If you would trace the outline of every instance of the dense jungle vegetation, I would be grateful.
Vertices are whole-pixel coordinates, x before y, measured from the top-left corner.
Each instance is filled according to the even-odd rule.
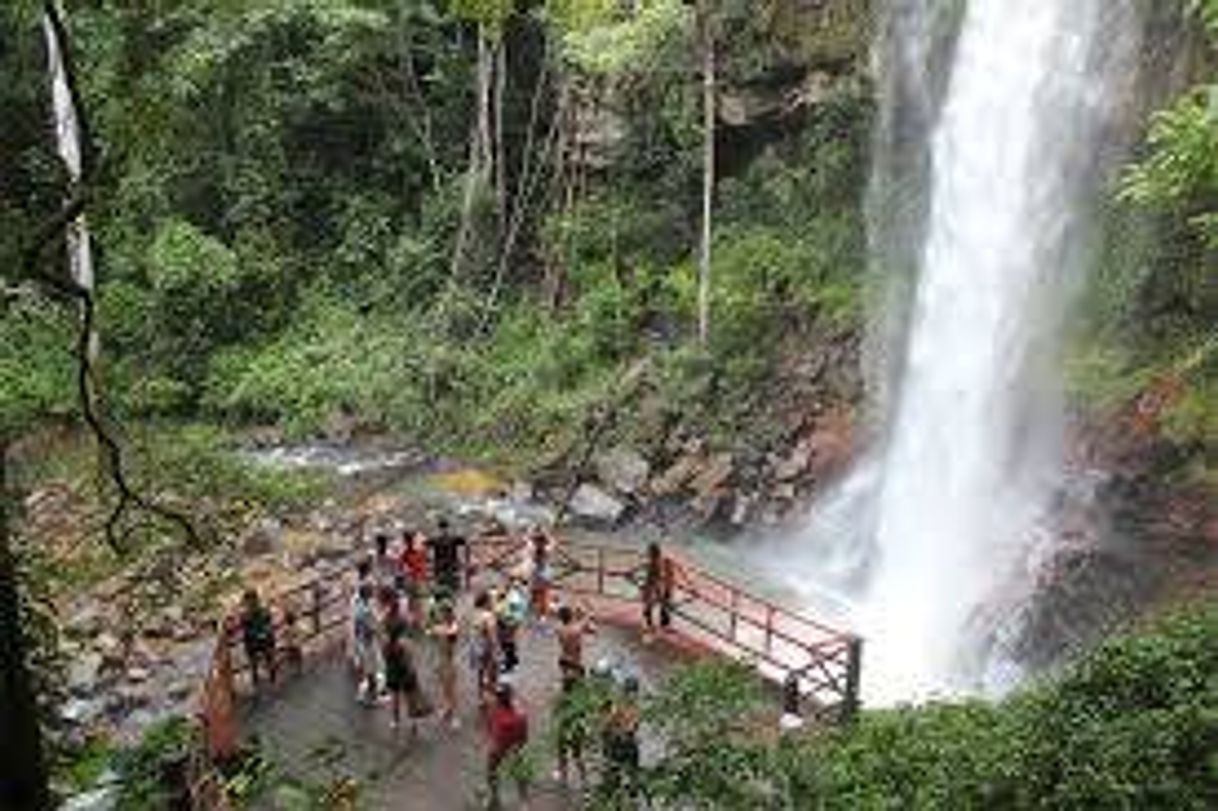
[[[817,63],[853,72],[867,22],[859,4],[846,4],[813,33],[803,32],[784,4],[725,3],[714,21],[720,80],[740,89],[738,124],[720,130],[711,335],[704,353],[695,350],[702,141],[698,33],[690,9],[676,1],[649,3],[637,18],[618,13],[616,3],[418,3],[88,4],[69,14],[82,101],[97,158],[88,207],[100,258],[99,314],[107,403],[116,416],[281,423],[298,434],[315,431],[340,412],[442,445],[501,452],[536,450],[605,395],[633,361],[651,355],[679,396],[712,376],[725,402],[765,379],[775,353],[750,351],[794,336],[818,319],[847,326],[857,321],[869,104],[860,76],[835,84],[813,106],[800,82]],[[62,198],[65,183],[48,138],[44,66],[35,18],[19,4],[6,13],[6,86],[5,235],[17,244]],[[5,308],[6,345],[23,349],[4,361],[5,421],[72,411],[70,320],[39,297],[22,295]],[[748,118],[748,103],[762,105],[766,120]]]
[[[85,141],[85,177],[74,183],[55,153],[40,3],[12,0],[0,10],[0,451],[56,426],[79,426],[77,302],[54,283],[68,274],[61,238],[41,240],[67,201],[79,203],[92,230],[97,261],[98,401],[105,422],[131,449],[134,481],[183,505],[238,496],[285,506],[313,498],[306,486],[251,473],[218,454],[233,429],[272,424],[291,437],[316,436],[346,421],[448,454],[530,468],[571,447],[591,419],[643,380],[659,410],[633,410],[616,430],[650,435],[673,421],[701,425],[724,445],[761,444],[774,434],[791,365],[827,343],[849,347],[832,362],[851,366],[827,393],[852,406],[860,399],[857,347],[869,294],[865,208],[874,101],[866,60],[874,20],[869,0],[644,0],[248,0],[95,0],[62,4]],[[1114,642],[1061,680],[1003,703],[936,706],[867,715],[854,731],[789,748],[757,748],[747,739],[716,762],[707,752],[726,732],[712,725],[694,730],[689,760],[654,775],[658,792],[716,798],[728,786],[819,798],[815,807],[1209,808],[1216,802],[1214,617],[1190,615],[1149,636]],[[1077,313],[1069,360],[1070,399],[1080,423],[1110,427],[1147,392],[1159,392],[1154,452],[1143,460],[1160,480],[1204,504],[1218,489],[1218,203],[1218,0],[1164,2],[1164,24],[1189,28],[1193,54],[1112,191],[1106,216],[1111,226]],[[54,640],[36,597],[62,573],[24,549],[25,605],[18,613],[6,482],[0,567],[0,659],[24,663],[23,635]],[[55,463],[93,468],[93,461],[26,457],[21,485]],[[704,81],[711,52],[716,84],[709,120]],[[703,242],[705,192],[711,191],[710,240]],[[229,505],[205,504],[224,528]]]

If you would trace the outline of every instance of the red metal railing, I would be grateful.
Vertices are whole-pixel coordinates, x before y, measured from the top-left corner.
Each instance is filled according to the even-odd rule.
[[[692,563],[667,553],[676,563],[671,602],[672,630],[717,652],[756,662],[764,675],[780,683],[793,676],[814,713],[823,719],[849,720],[857,710],[863,641],[854,634],[843,632],[754,595]],[[556,590],[631,605],[642,606],[643,557],[638,550],[581,543],[561,543],[550,551]],[[480,542],[471,548],[470,564],[510,574],[528,555],[527,542],[504,538]]]

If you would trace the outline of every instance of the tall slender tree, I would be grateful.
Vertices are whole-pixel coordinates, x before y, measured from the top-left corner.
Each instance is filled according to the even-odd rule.
[[[702,153],[703,170],[701,220],[699,248],[698,321],[698,335],[701,346],[705,347],[709,340],[713,225],[712,221],[715,185],[716,89],[716,66],[713,16],[709,0],[698,0],[697,9],[698,36],[702,60],[703,148]]]

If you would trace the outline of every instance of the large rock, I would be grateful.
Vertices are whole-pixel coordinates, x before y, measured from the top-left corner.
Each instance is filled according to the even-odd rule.
[[[261,520],[245,534],[241,542],[242,553],[249,556],[260,556],[274,553],[282,548],[284,529],[282,522],[273,518],[266,518]]]
[[[102,675],[104,660],[102,654],[94,651],[88,651],[75,658],[68,670],[67,681],[67,688],[72,695],[80,697],[86,697],[94,694],[98,687],[98,682]]]
[[[723,491],[731,480],[735,471],[735,457],[730,453],[720,453],[709,458],[698,468],[697,473],[690,486],[695,493],[704,498],[721,495]]]
[[[796,445],[789,455],[775,466],[774,479],[782,483],[789,483],[801,478],[808,472],[812,465],[815,452],[815,448],[811,442],[806,439]]]
[[[625,447],[617,447],[597,456],[595,463],[598,479],[618,494],[633,495],[637,493],[644,487],[650,474],[650,465],[644,457],[632,449]]]
[[[625,505],[620,501],[594,485],[585,483],[580,485],[573,495],[569,505],[570,512],[575,516],[589,522],[608,525],[615,525],[625,511]]]
[[[696,476],[703,461],[700,457],[692,454],[688,454],[679,457],[662,473],[650,482],[650,492],[657,497],[665,497],[679,495]]]
[[[60,705],[59,716],[62,721],[70,726],[79,727],[87,727],[93,724],[101,718],[106,708],[109,699],[99,697],[95,698],[73,698]]]

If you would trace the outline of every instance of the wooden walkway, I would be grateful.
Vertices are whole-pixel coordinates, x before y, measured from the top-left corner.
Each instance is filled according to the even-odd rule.
[[[469,674],[461,667],[464,712],[461,731],[440,728],[437,721],[422,722],[419,737],[391,728],[388,708],[366,709],[356,703],[351,675],[342,655],[353,579],[350,574],[311,581],[267,600],[279,616],[287,608],[297,615],[308,653],[306,671],[257,696],[251,696],[238,638],[232,625],[218,637],[213,666],[203,692],[203,733],[212,755],[230,751],[238,739],[259,738],[287,777],[309,784],[350,777],[361,786],[361,808],[463,809],[477,807],[483,796],[485,737],[477,721]],[[565,542],[551,553],[557,591],[588,606],[603,620],[601,632],[589,642],[588,663],[601,656],[627,662],[647,685],[683,654],[718,653],[754,663],[762,675],[778,683],[794,677],[800,685],[805,715],[818,722],[848,722],[857,708],[862,641],[757,597],[685,560],[674,558],[673,625],[654,646],[639,644],[640,594],[642,551]],[[547,735],[548,711],[557,690],[557,645],[552,630],[542,627],[521,634],[521,667],[515,682],[533,722],[534,735]],[[473,573],[471,590],[498,582],[528,556],[527,542],[512,538],[482,538],[470,543],[466,569]],[[536,809],[573,807],[572,796],[552,782],[544,781],[529,807]],[[222,801],[208,799],[207,780],[200,783],[199,808],[224,808]],[[432,671],[427,662],[420,667],[427,685]]]

